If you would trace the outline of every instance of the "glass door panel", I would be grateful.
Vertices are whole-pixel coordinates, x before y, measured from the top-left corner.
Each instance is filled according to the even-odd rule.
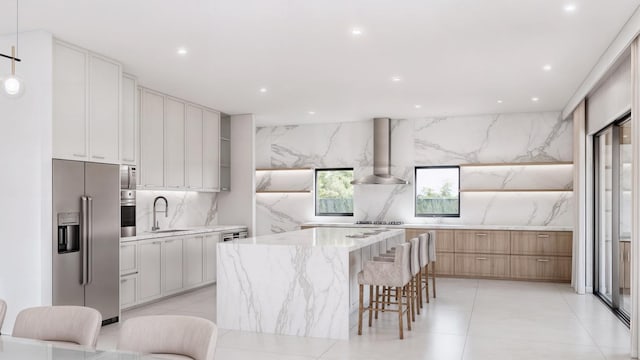
[[[613,153],[612,149],[613,141],[613,130],[609,128],[597,136],[597,155],[596,160],[597,164],[596,173],[596,212],[597,216],[596,225],[596,232],[598,251],[598,291],[600,295],[610,302],[613,302],[612,255],[612,174]]]
[[[629,317],[631,304],[630,299],[630,283],[631,263],[630,265],[631,223],[632,219],[631,214],[632,163],[631,134],[631,121],[626,121],[620,125],[619,134],[619,192],[618,196],[619,200],[619,244],[618,248],[619,268],[619,309]]]

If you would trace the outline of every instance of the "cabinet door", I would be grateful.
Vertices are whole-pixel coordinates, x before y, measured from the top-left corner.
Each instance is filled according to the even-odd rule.
[[[138,245],[139,257],[138,290],[138,296],[140,301],[150,300],[161,296],[162,292],[161,259],[161,241],[153,241],[155,242],[146,243]]]
[[[204,242],[204,282],[215,282],[217,279],[217,245],[220,241],[220,235],[221,234],[217,233],[205,235]]]
[[[572,232],[529,231],[511,231],[511,248],[512,254],[525,255],[565,256],[572,256]]]
[[[136,304],[137,300],[137,296],[136,292],[137,288],[137,283],[138,275],[129,275],[131,276],[122,277],[120,281],[120,308],[123,309],[130,307]]]
[[[179,291],[183,288],[183,238],[167,239],[163,243],[163,287],[162,294],[168,294]]]
[[[197,286],[203,282],[203,236],[198,236],[185,239],[185,254],[184,258],[185,264],[185,282],[187,287]]]
[[[454,264],[454,253],[443,253],[437,252],[437,261],[434,262],[435,271],[437,275],[454,275],[455,271]],[[430,266],[430,271],[434,270]]]
[[[53,157],[61,159],[82,160],[88,160],[88,125],[87,121],[88,113],[87,99],[88,87],[88,52],[78,48],[56,41],[53,48]]]
[[[165,156],[165,179],[167,188],[183,188],[185,185],[184,177],[185,173],[185,116],[185,103],[175,99],[166,98],[165,138],[164,148]]]
[[[119,129],[121,114],[121,82],[122,76],[121,65],[112,61],[92,54],[90,58],[89,77],[89,125],[90,135],[89,139],[90,149],[90,161],[119,164],[119,154]]]
[[[165,97],[161,94],[144,89],[141,93],[140,141],[140,173],[141,186],[146,187],[164,187],[164,109]]]
[[[501,278],[509,277],[510,269],[510,255],[497,255],[475,254],[455,254],[454,267],[455,265],[455,275],[464,276],[494,277]],[[441,260],[439,258],[437,262]]]
[[[122,107],[120,131],[120,159],[122,164],[137,165],[137,147],[138,125],[137,84],[136,78],[124,73],[122,80]]]
[[[220,129],[220,113],[205,109],[203,115],[203,189],[214,191],[219,191],[220,187]]]
[[[510,231],[495,231],[473,230],[454,230],[455,242],[455,253],[479,253],[510,254]]]
[[[192,105],[187,105],[185,129],[186,144],[186,174],[187,188],[192,189],[203,189],[203,183],[203,109]]]
[[[127,275],[137,273],[138,269],[137,254],[137,246],[134,242],[133,244],[120,245],[120,275]]]
[[[571,277],[571,257],[539,256],[529,256],[511,255],[511,276],[518,279],[537,280],[545,280],[570,281]]]

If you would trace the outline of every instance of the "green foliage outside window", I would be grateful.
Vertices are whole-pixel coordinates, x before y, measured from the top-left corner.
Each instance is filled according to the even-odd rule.
[[[459,179],[459,168],[455,167],[434,167],[430,168],[416,168],[416,201],[415,210],[416,216],[459,216],[460,211],[459,204],[459,191],[458,187]]]
[[[353,214],[353,187],[350,183],[353,179],[353,169],[320,169],[316,171],[316,215],[347,215],[349,216]]]

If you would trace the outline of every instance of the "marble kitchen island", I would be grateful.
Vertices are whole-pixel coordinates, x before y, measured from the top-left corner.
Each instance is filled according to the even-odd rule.
[[[405,231],[400,229],[315,228],[218,243],[217,256],[217,324],[219,328],[267,333],[338,339],[348,339],[350,326],[355,326],[353,314],[358,308],[357,273],[361,270],[363,261],[368,260],[405,239]],[[353,237],[364,233],[366,237]]]

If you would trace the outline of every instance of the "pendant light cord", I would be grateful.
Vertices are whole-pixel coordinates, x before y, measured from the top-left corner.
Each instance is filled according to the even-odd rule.
[[[19,0],[16,0],[16,53],[15,57],[18,57],[19,59],[19,45],[18,41],[19,37],[18,35],[19,25]]]

